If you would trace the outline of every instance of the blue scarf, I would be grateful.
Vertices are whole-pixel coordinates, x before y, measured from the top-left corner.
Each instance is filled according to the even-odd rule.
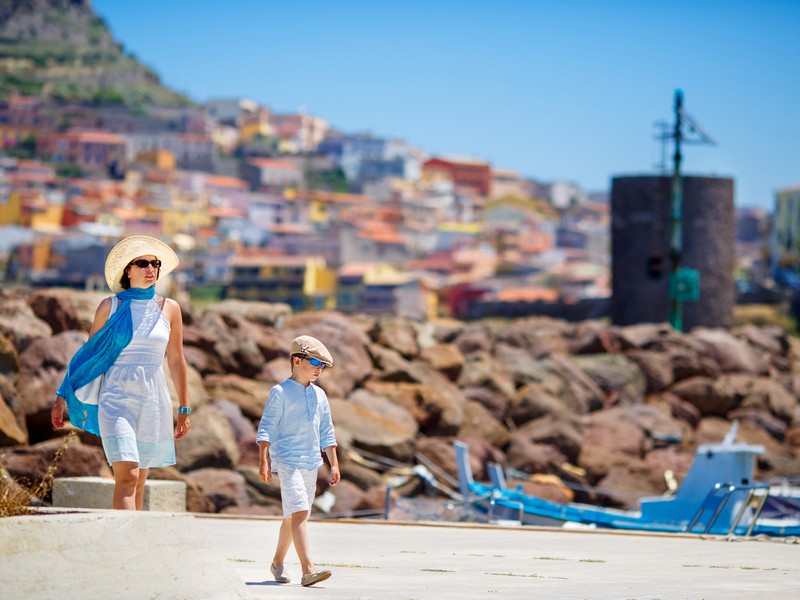
[[[132,341],[133,333],[130,303],[132,299],[152,299],[155,295],[155,287],[145,288],[130,288],[116,295],[119,305],[116,311],[110,316],[105,325],[82,345],[70,361],[64,380],[56,393],[66,400],[70,421],[74,425],[86,431],[99,436],[98,406],[81,402],[75,395],[75,391],[88,384],[106,372],[114,363],[122,351]]]

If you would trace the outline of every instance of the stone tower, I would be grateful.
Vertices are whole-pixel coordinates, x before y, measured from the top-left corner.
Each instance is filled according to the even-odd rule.
[[[669,302],[671,178],[667,176],[623,176],[612,179],[611,203],[612,209],[612,289],[611,316],[614,324],[625,325],[646,322],[669,322]],[[735,297],[733,280],[735,223],[733,201],[733,179],[726,178],[685,176],[683,180],[683,241],[682,264],[698,270],[700,275],[700,297],[698,301],[683,303],[684,327],[686,331],[696,326],[729,328],[732,324]]]

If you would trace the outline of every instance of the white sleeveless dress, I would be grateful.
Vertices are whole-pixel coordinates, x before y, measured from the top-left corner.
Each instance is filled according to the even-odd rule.
[[[129,461],[138,463],[140,468],[160,467],[175,464],[175,451],[172,406],[163,368],[163,362],[170,333],[170,323],[154,298],[147,300],[131,300],[133,338],[106,373],[98,404],[98,416],[102,442],[108,462]]]

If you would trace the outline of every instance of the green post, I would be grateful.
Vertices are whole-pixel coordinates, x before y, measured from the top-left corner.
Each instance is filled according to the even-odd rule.
[[[672,179],[671,202],[671,227],[670,250],[671,267],[670,280],[674,281],[681,269],[682,245],[683,194],[680,167],[681,160],[682,116],[683,92],[679,89],[675,93],[675,124],[674,137],[675,141],[674,170]],[[675,330],[682,331],[683,326],[682,309],[682,300],[679,294],[675,294],[675,285],[670,285],[669,299],[670,303],[670,323]]]

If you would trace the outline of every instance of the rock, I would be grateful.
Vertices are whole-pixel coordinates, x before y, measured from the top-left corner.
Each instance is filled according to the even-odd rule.
[[[547,317],[530,317],[516,320],[495,330],[494,336],[495,342],[493,347],[506,346],[529,360],[537,360],[553,354],[565,354],[569,352],[570,342],[574,327],[571,323]]]
[[[516,426],[521,426],[530,421],[552,413],[568,410],[560,399],[552,395],[542,384],[533,382],[525,385],[518,390],[508,409],[508,416]]]
[[[365,406],[368,402],[361,403],[330,399],[331,412],[335,428],[347,431],[356,447],[400,461],[409,461],[413,453],[415,436],[417,429],[416,422],[399,407],[384,399],[376,406]]]
[[[8,338],[0,332],[0,375],[15,377],[19,371],[20,367],[19,356],[16,349]]]
[[[385,510],[386,504],[386,490],[385,486],[377,486],[369,489],[363,493],[360,500],[355,508],[358,511],[379,512]]]
[[[560,355],[554,355],[536,364],[537,372],[534,381],[541,383],[550,394],[561,399],[566,408],[572,413],[581,414],[602,408],[604,404],[604,394],[601,388],[580,368],[565,357]]]
[[[273,477],[270,483],[265,483],[260,480],[258,466],[248,465],[240,465],[237,470],[244,478],[247,485],[255,490],[259,495],[280,501],[281,499],[281,492],[279,479],[276,473],[273,473]]]
[[[76,294],[74,289],[64,288],[50,288],[33,291],[27,298],[27,302],[37,317],[47,323],[55,334],[65,331],[75,330],[88,333],[94,320],[95,314],[100,303],[109,294],[100,292],[85,292]]]
[[[369,337],[362,331],[354,327],[348,319],[339,313],[317,312],[315,313],[301,313],[286,319],[285,332],[288,338],[292,339],[299,335],[311,335],[324,343],[333,356],[334,366],[325,372],[318,381],[330,397],[344,398],[371,375],[373,367],[373,363],[366,349],[369,343]]]
[[[343,463],[340,461],[340,467],[342,478],[354,484],[364,491],[371,487],[384,485],[384,477],[379,473],[367,467],[350,460]]]
[[[464,322],[455,319],[444,317],[435,317],[428,322],[433,329],[432,338],[439,343],[453,343],[461,333],[465,330],[466,326]]]
[[[622,350],[630,348],[646,349],[650,348],[657,347],[666,340],[675,336],[675,331],[668,323],[642,323],[638,324],[622,327],[617,330],[617,336],[620,340],[620,346]]]
[[[0,446],[21,445],[28,443],[28,437],[26,433],[20,426],[14,413],[11,408],[11,404],[15,401],[15,394],[12,384],[2,375],[0,375]]]
[[[523,436],[512,434],[510,443],[507,452],[508,465],[517,470],[529,473],[558,473],[562,465],[567,461],[564,455],[551,445],[536,443]]]
[[[236,441],[240,443],[245,439],[255,439],[256,433],[256,428],[252,421],[243,415],[242,411],[238,405],[228,400],[222,399],[214,402],[212,406],[223,414],[230,425]]]
[[[572,357],[571,362],[588,375],[604,393],[606,406],[617,404],[633,404],[643,402],[647,381],[636,363],[620,354],[606,354],[604,355],[587,355]]]
[[[55,393],[62,381],[69,361],[78,349],[87,340],[87,334],[75,331],[66,331],[49,338],[44,338],[32,341],[20,356],[20,375],[16,382],[17,402],[12,408],[28,434],[32,443],[52,438],[52,426],[50,422],[50,412],[55,399]]]
[[[210,468],[202,468],[186,474],[187,479],[197,485],[203,493],[214,504],[214,512],[219,512],[226,507],[233,506],[244,507],[249,505],[244,476],[237,472],[228,469]]]
[[[228,401],[238,406],[244,416],[252,421],[258,421],[262,418],[263,409],[266,404],[270,390],[272,386],[264,382],[246,378],[239,375],[232,374],[226,375],[209,375],[204,380],[206,392],[213,401]]]
[[[493,355],[485,353],[475,353],[467,358],[458,381],[458,385],[463,388],[474,387],[481,387],[500,394],[510,399],[515,395],[515,384],[511,375],[504,367],[503,363],[494,359]]]
[[[754,374],[766,374],[768,363],[758,355],[744,342],[737,339],[727,331],[720,329],[695,328],[692,332],[692,337],[704,345],[705,355],[710,357],[716,362],[723,373],[736,372]]]
[[[450,437],[439,437],[435,438],[420,438],[417,442],[417,449],[419,453],[450,475],[453,479],[457,480],[457,471],[453,444],[454,438]],[[476,480],[487,480],[485,465],[491,462],[496,462],[500,464],[505,464],[505,457],[501,451],[482,438],[464,438],[462,441],[468,445],[470,462],[473,475]]]
[[[462,390],[464,396],[467,401],[476,401],[483,405],[492,416],[500,422],[505,423],[509,403],[508,399],[496,392],[480,387],[471,387]]]
[[[28,304],[20,299],[1,299],[0,304],[0,331],[14,346],[18,353],[22,353],[33,341],[49,338],[53,333],[51,327],[45,322],[37,317]]]
[[[9,447],[3,449],[3,467],[14,479],[30,488],[42,481],[49,472],[57,477],[71,477],[90,476],[111,477],[111,471],[105,459],[102,449],[82,444],[75,436],[67,438],[58,438],[32,445]],[[49,502],[49,488],[45,497]],[[60,458],[55,458],[60,452]]]
[[[633,350],[626,353],[625,356],[637,365],[645,378],[647,393],[659,392],[669,387],[674,381],[672,365],[670,357],[666,353],[646,350]]]
[[[208,513],[215,512],[215,507],[212,501],[203,494],[198,484],[191,480],[174,466],[166,466],[168,467],[154,468],[149,470],[148,479],[175,481],[181,481],[186,484],[186,508],[187,512],[196,513]]]
[[[788,424],[792,422],[796,400],[784,387],[769,378],[746,375],[733,374],[720,376],[714,383],[712,389],[715,404],[730,407],[723,413],[708,413],[720,416],[727,416],[730,410],[736,407],[762,409],[770,412],[783,421]]]
[[[625,454],[637,458],[643,458],[645,447],[645,435],[641,427],[628,417],[626,410],[621,407],[618,407],[592,413],[586,417],[582,447],[584,452],[604,452]]]
[[[422,359],[444,374],[451,381],[457,381],[462,371],[464,364],[464,357],[455,345],[451,344],[436,344],[422,349],[420,355]]]
[[[714,393],[714,380],[704,377],[694,377],[680,381],[670,388],[670,393],[691,404],[697,408],[702,416],[724,416],[736,406],[736,399],[732,397],[721,396]]]
[[[244,377],[255,377],[261,370],[265,359],[259,347],[258,340],[262,334],[261,329],[241,316],[214,311],[207,311],[199,318],[198,325],[205,335],[215,339],[214,353],[223,372],[240,375]]]
[[[637,506],[639,497],[659,495],[665,491],[666,487],[660,477],[652,472],[648,464],[642,460],[621,454],[615,454],[609,462],[607,474],[596,486],[597,490],[605,495],[601,497],[605,504],[626,509],[631,509]]]
[[[187,364],[187,373],[188,395],[189,403],[193,409],[204,406],[209,403],[209,397],[201,375],[193,366]],[[174,417],[177,418],[177,411],[180,404],[172,376],[166,359],[164,362],[164,371],[168,389],[173,406]]]
[[[686,421],[692,428],[696,427],[702,416],[698,408],[691,403],[686,401],[674,394],[669,393],[659,394],[658,397],[667,403],[674,418]]]
[[[240,458],[239,449],[229,422],[219,410],[209,406],[204,406],[191,414],[191,430],[187,436],[176,442],[176,451],[177,465],[180,470],[185,472],[208,467],[226,469],[236,468]]]
[[[681,347],[672,346],[666,351],[669,356],[672,368],[674,382],[696,377],[705,377],[713,379],[721,373],[718,364],[713,360],[703,354],[701,350],[685,346]]]
[[[508,442],[510,438],[510,434],[507,429],[490,414],[488,410],[479,403],[474,401],[465,403],[464,419],[457,435],[460,438],[464,438],[479,437],[485,439],[498,448],[503,448]]]
[[[406,409],[415,419],[419,425],[420,431],[428,435],[455,435],[462,424],[466,400],[459,389],[451,384],[442,375],[438,374],[441,378],[440,384],[406,383],[396,383],[369,381],[365,382],[365,388],[387,398]]]
[[[768,355],[787,356],[790,347],[788,337],[786,332],[781,326],[765,326],[757,327],[753,325],[745,325],[732,330],[731,334],[738,339],[745,342],[757,352],[764,353]]]
[[[727,416],[728,419],[734,419],[740,422],[751,422],[767,432],[774,438],[779,441],[784,441],[786,436],[787,426],[785,422],[772,415],[767,411],[762,409],[750,407],[742,407],[730,411]]]
[[[372,329],[369,333],[372,340],[381,345],[391,349],[397,352],[407,359],[414,359],[419,353],[419,347],[417,341],[417,334],[412,323],[409,321],[395,317],[383,317],[376,320]]]
[[[461,353],[466,357],[476,353],[485,353],[490,352],[493,345],[493,336],[487,322],[478,322],[476,323],[470,323],[464,326],[455,339],[455,343]]]
[[[553,413],[529,422],[512,434],[512,443],[515,438],[520,437],[532,443],[551,445],[567,458],[569,462],[575,463],[583,443],[583,428],[575,415],[560,413]]]
[[[290,305],[282,303],[270,303],[254,301],[245,301],[233,299],[227,299],[209,306],[205,311],[210,312],[218,312],[224,314],[241,316],[254,324],[272,328],[281,329],[286,319],[292,315],[292,309]]]
[[[342,480],[339,484],[331,489],[331,491],[336,501],[330,511],[336,515],[344,517],[352,517],[355,511],[360,505],[365,494],[365,491],[351,481],[346,480]]]
[[[665,473],[668,471],[672,472],[679,485],[682,482],[693,462],[695,457],[693,453],[681,451],[673,446],[668,448],[661,448],[650,451],[645,458],[645,462],[648,466],[655,477],[660,478],[666,487]]]

